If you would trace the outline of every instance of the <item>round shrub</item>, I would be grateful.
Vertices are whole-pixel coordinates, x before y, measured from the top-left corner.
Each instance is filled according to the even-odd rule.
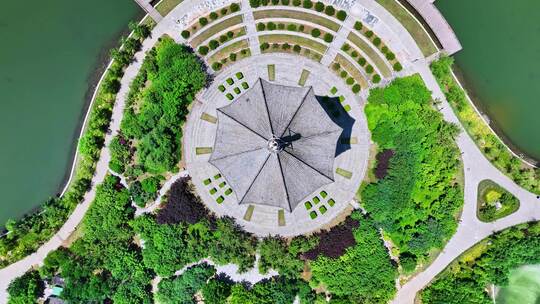
[[[373,40],[373,44],[378,47],[382,42],[380,38],[379,37],[375,37]]]
[[[370,30],[366,32],[365,35],[365,36],[369,38],[373,37],[374,34],[373,31]]]
[[[250,6],[254,8],[256,8],[260,6],[260,0],[249,0]]]
[[[223,64],[225,64],[227,62],[227,58],[222,58],[220,62]]]
[[[395,59],[395,54],[391,52],[387,52],[389,53],[386,53],[385,57],[389,60],[390,60],[390,61]]]
[[[273,49],[278,49],[279,48],[279,44],[277,43],[273,43],[272,46]]]
[[[354,29],[358,30],[358,31],[362,30],[363,26],[362,22],[358,21],[356,21],[354,25]]]
[[[347,13],[345,11],[341,10],[339,11],[338,11],[336,16],[339,20],[344,21],[347,17]]]
[[[121,84],[118,78],[107,78],[106,81],[104,81],[102,86],[105,92],[109,94],[116,94],[120,90]]]
[[[285,28],[285,24],[281,23],[280,22],[277,26],[279,30],[284,30]]]
[[[228,13],[228,9],[226,8],[222,8],[220,11],[221,15],[226,15]]]
[[[188,39],[190,36],[190,32],[186,30],[184,30],[181,32],[181,35],[184,39]]]
[[[302,25],[299,25],[298,30],[300,32],[304,32],[305,28],[304,25],[300,24]]]
[[[349,74],[345,71],[341,71],[340,73],[340,77],[342,78],[346,78],[348,75]]]
[[[204,26],[208,24],[208,22],[207,18],[203,17],[202,17],[200,18],[199,19],[199,24],[202,26]]]
[[[236,61],[237,57],[237,54],[236,53],[232,53],[229,55],[229,59],[232,61]]]
[[[276,29],[276,24],[272,22],[268,22],[267,24],[267,28],[270,32],[271,31]]]
[[[229,38],[225,35],[221,35],[219,38],[219,42],[222,43],[226,42],[228,39]]]
[[[346,84],[349,85],[353,85],[355,81],[354,80],[352,77],[350,77],[346,79]]]
[[[291,48],[290,44],[286,42],[286,44],[285,42],[282,46],[282,49],[287,50],[289,50]]]
[[[311,35],[316,38],[320,36],[321,34],[320,30],[316,28],[314,28],[313,30],[312,28]]]
[[[329,33],[325,33],[324,37],[324,41],[328,43],[331,43],[332,42],[334,37]]]
[[[233,38],[234,34],[234,32],[230,31],[228,31],[227,34],[226,34],[229,39]]]
[[[263,51],[269,48],[269,43],[265,42],[261,44],[260,47],[261,51]]]
[[[206,46],[200,46],[198,49],[198,53],[203,56],[207,55],[209,51],[209,48]]]
[[[361,57],[360,57],[357,62],[363,67],[367,62],[365,58]]]
[[[278,5],[279,4],[279,0],[271,0],[272,5]]]
[[[334,16],[335,12],[335,10],[333,6],[329,5],[330,6],[326,6],[324,11],[326,15],[330,16]]]
[[[350,50],[351,46],[348,44],[344,44],[341,49],[346,52]]]
[[[352,87],[352,92],[356,94],[356,93],[360,92],[361,88],[362,87],[358,84],[354,84]]]
[[[332,68],[336,71],[340,70],[340,68],[341,68],[339,63],[335,62],[332,66]]]
[[[240,8],[239,4],[235,3],[232,3],[230,6],[231,13],[232,12],[236,12],[240,10]],[[251,4],[251,1],[250,2]]]
[[[221,69],[222,68],[222,64],[219,62],[214,62],[211,66],[213,70],[217,71]]]
[[[388,47],[387,46],[383,46],[381,50],[384,54],[388,53],[389,51]]]
[[[379,74],[375,74],[372,78],[372,82],[376,84],[380,82],[381,80],[381,76]]]
[[[257,31],[264,31],[266,29],[266,25],[263,23],[258,23],[256,27],[257,27]]]
[[[315,3],[315,10],[318,12],[323,12],[325,8],[325,6],[322,2],[318,1],[320,2]]]
[[[301,49],[301,46],[297,44],[293,46],[293,51],[297,53],[300,53]]]
[[[374,70],[373,66],[369,65],[365,68],[365,70],[368,74],[372,74],[374,71]]]
[[[209,16],[211,20],[215,20],[219,17],[217,13],[215,12],[211,12]]]
[[[304,0],[303,3],[303,7],[307,9],[311,9],[313,6],[313,2],[310,0]]]
[[[300,6],[301,4],[301,0],[293,0],[293,6]]]
[[[268,5],[269,4],[269,0],[260,0],[261,5],[264,6]]]
[[[281,4],[287,6],[290,4],[290,0],[281,0]]]
[[[406,253],[401,254],[399,260],[403,270],[406,273],[412,273],[416,268],[417,264],[416,257],[408,252],[404,252]]]
[[[209,43],[209,48],[213,50],[214,50],[219,47],[219,42],[215,40],[211,40]]]
[[[402,70],[403,69],[402,65],[398,62],[396,62],[393,66],[394,71],[398,72]]]
[[[359,55],[358,52],[354,51],[353,51],[352,50],[351,55],[353,58],[359,57],[357,56]]]
[[[240,53],[244,56],[248,54],[248,50],[250,49],[242,49]]]
[[[288,25],[287,26],[287,30],[290,31],[297,31],[297,28],[295,24],[290,24]]]

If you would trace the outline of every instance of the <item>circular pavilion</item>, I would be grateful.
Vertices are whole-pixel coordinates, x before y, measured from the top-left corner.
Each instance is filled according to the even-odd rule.
[[[295,87],[275,84],[259,78],[254,85],[231,104],[217,109],[218,122],[214,146],[209,162],[218,169],[235,192],[239,204],[265,205],[284,209],[291,212],[309,195],[321,187],[334,181],[333,170],[337,144],[343,129],[332,120],[316,98],[312,87]]]

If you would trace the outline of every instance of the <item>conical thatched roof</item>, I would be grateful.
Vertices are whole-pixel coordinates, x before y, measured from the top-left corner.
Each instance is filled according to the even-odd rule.
[[[307,196],[322,186],[333,181],[333,166],[337,142],[342,129],[332,121],[316,99],[312,87],[292,87],[275,84],[259,79],[252,88],[241,96],[232,104],[218,109],[218,127],[213,152],[209,162],[218,168],[237,195],[240,204],[260,204],[278,207],[291,211]]]

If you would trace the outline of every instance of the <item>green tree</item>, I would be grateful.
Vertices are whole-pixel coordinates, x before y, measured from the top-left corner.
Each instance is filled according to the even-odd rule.
[[[32,304],[37,302],[37,299],[43,295],[44,287],[43,281],[41,279],[38,272],[33,270],[26,273],[22,276],[14,279],[9,285],[7,291],[9,295],[8,298],[8,304]]]

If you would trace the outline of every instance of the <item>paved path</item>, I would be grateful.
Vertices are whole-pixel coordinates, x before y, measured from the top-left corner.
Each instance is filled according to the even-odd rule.
[[[149,0],[135,0],[140,7],[157,23],[159,23],[163,18],[163,16],[151,5]]]
[[[243,13],[243,22],[246,28],[246,34],[249,41],[250,50],[252,56],[257,55],[261,53],[259,43],[256,26],[252,8],[248,0],[241,0],[241,10]]]

